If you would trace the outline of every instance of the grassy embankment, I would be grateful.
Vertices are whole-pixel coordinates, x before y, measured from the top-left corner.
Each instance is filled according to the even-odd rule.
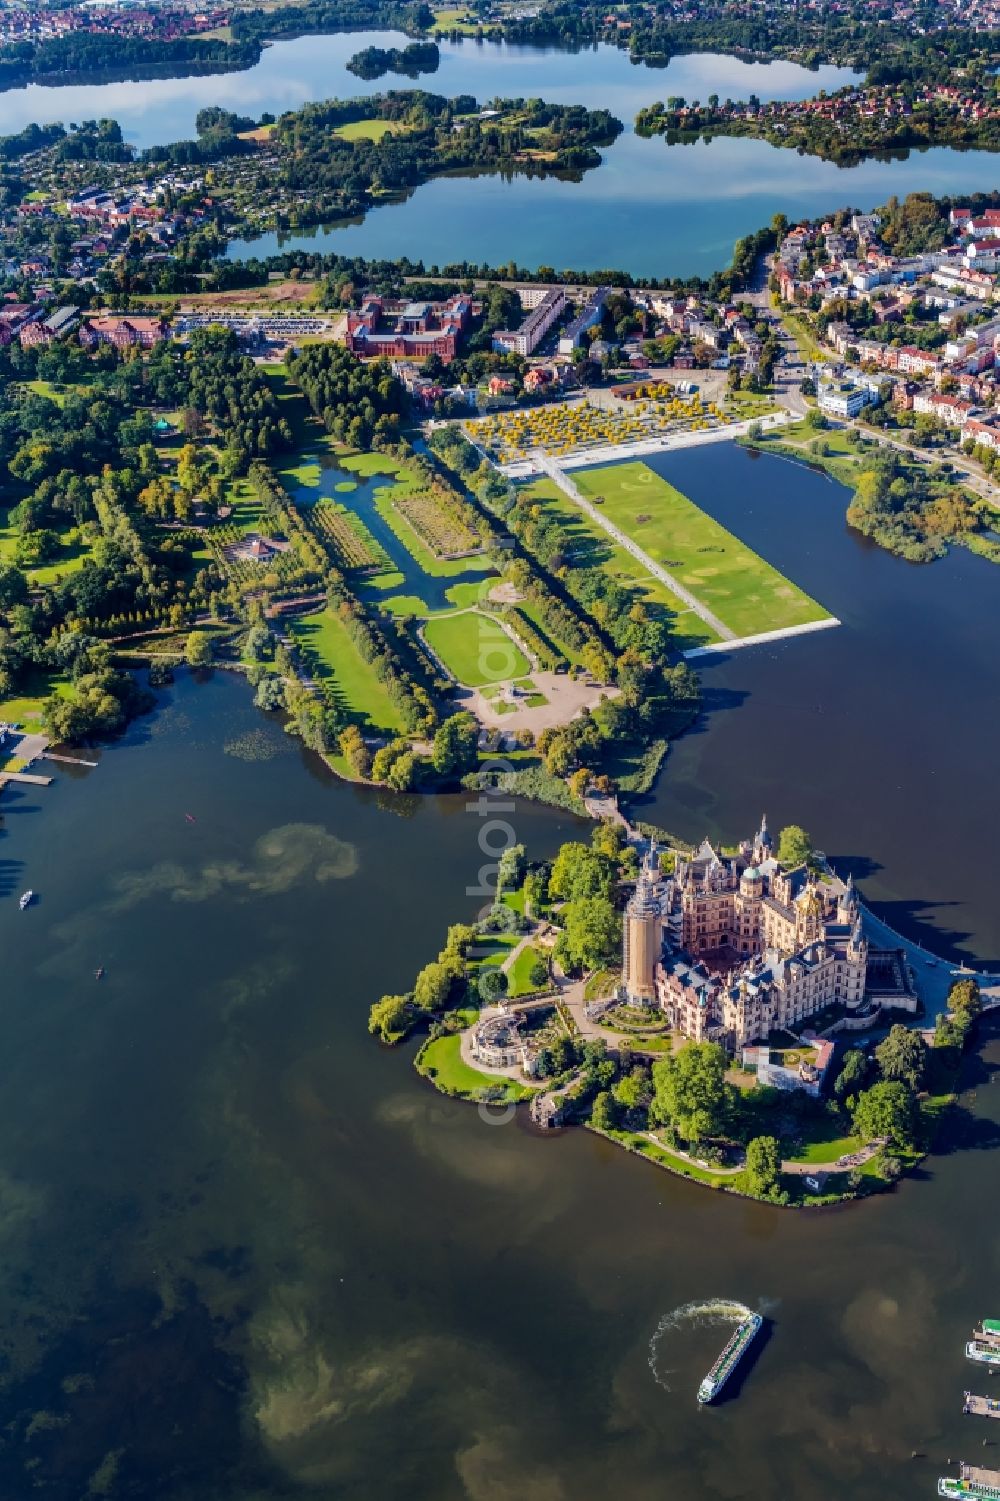
[[[665,568],[739,637],[805,624],[828,617],[827,611],[683,494],[641,462],[613,467],[579,472],[573,476],[579,488],[591,500],[603,498],[602,513],[640,546],[650,558]]]

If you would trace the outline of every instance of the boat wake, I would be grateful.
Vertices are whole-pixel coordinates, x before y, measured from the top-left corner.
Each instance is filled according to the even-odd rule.
[[[658,1385],[668,1391],[672,1390],[668,1377],[675,1373],[664,1365],[665,1346],[669,1344],[669,1334],[688,1325],[694,1325],[706,1328],[730,1324],[737,1325],[754,1311],[736,1300],[724,1298],[710,1298],[705,1300],[691,1302],[681,1306],[661,1318],[649,1342],[648,1364]]]

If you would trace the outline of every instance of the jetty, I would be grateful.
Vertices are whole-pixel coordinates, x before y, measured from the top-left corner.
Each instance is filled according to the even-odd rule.
[[[1000,1419],[1000,1400],[990,1397],[982,1396],[966,1392],[964,1395],[963,1414],[974,1415]]]

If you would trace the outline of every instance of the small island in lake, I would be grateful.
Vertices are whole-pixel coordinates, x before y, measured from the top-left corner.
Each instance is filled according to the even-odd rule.
[[[401,49],[386,49],[370,46],[353,55],[346,65],[348,71],[365,80],[376,80],[389,72],[414,78],[423,73],[437,72],[440,60],[439,48],[435,42],[414,42]]]
[[[971,975],[949,985],[934,961],[883,926],[797,825],[786,827],[775,844],[766,824],[733,849],[662,847],[617,816],[599,822],[590,841],[564,843],[552,863],[527,862],[523,846],[513,845],[499,859],[496,900],[479,923],[453,925],[440,955],[419,973],[410,994],[385,996],[372,1007],[369,1028],[388,1044],[426,1027],[415,1066],[443,1092],[487,1105],[526,1101],[538,1127],[584,1124],[622,1147],[703,1184],[784,1205],[822,1204],[859,1197],[889,1185],[922,1158],[953,1095],[962,1051],[984,1002]],[[939,1012],[932,1030],[913,1025],[925,1006]]]

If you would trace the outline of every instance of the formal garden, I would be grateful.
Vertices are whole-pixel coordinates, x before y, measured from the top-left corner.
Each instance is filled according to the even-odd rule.
[[[555,458],[602,446],[623,444],[661,436],[683,428],[694,431],[707,429],[723,417],[715,403],[706,403],[698,396],[677,396],[666,386],[662,398],[645,397],[612,406],[596,406],[585,400],[503,411],[465,424],[468,435],[499,464],[515,463],[537,448]]]

